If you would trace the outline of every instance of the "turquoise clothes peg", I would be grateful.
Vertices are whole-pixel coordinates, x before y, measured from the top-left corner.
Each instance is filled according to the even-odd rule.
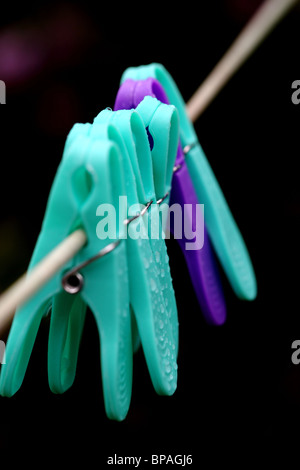
[[[152,77],[157,79],[163,87],[170,102],[178,109],[180,124],[180,138],[182,147],[186,149],[186,162],[199,202],[204,203],[205,209],[205,220],[209,234],[217,255],[229,281],[236,295],[242,299],[253,300],[258,292],[254,270],[244,241],[215,176],[199,143],[193,126],[186,113],[184,101],[175,83],[170,75],[162,65],[154,63],[147,66],[127,69],[122,76],[121,84],[127,79],[142,80]]]
[[[177,109],[173,106],[165,105],[155,98],[148,96],[143,99],[137,108],[137,112],[140,114],[152,142],[151,154],[153,169],[153,178],[155,195],[151,196],[156,199],[157,205],[152,205],[149,215],[159,221],[160,226],[158,231],[159,237],[155,238],[151,237],[151,233],[149,233],[150,240],[155,258],[159,260],[160,270],[164,295],[173,291],[172,282],[169,268],[167,248],[163,237],[164,235],[165,225],[168,215],[168,204],[170,197],[171,184],[179,139],[179,125]],[[169,295],[166,299],[166,303],[169,307],[171,312],[176,311],[175,298]],[[176,340],[176,349],[178,349],[178,335],[177,318],[174,316],[177,322],[173,324],[174,336]],[[157,212],[159,209],[159,216]]]
[[[171,170],[172,187],[170,200],[173,210],[180,216],[184,210],[184,219],[176,217],[177,221],[169,219],[170,229],[178,240],[180,246],[183,252],[194,288],[202,311],[207,321],[213,324],[223,324],[226,317],[226,307],[222,287],[212,251],[208,234],[205,227],[204,220],[198,217],[198,222],[193,226],[194,215],[197,210],[198,200],[185,161],[181,146],[179,143],[175,163]],[[169,104],[168,99],[161,85],[156,79],[149,77],[148,79],[135,81],[131,79],[125,80],[119,89],[114,105],[114,109],[129,109],[136,108],[147,95],[159,99],[162,103]],[[190,234],[196,234],[197,249],[190,251],[187,244],[190,239]],[[148,129],[150,148],[157,151],[157,145]],[[200,250],[199,237],[202,231],[204,244]],[[159,125],[157,132],[158,136],[161,130]],[[166,191],[169,197],[170,187]],[[162,203],[161,210],[166,205]],[[169,209],[166,213],[169,217]],[[169,183],[171,187],[171,179]]]
[[[125,148],[122,153],[125,175],[127,183],[127,194],[129,206],[139,207],[142,203],[148,209],[143,216],[131,221],[130,224],[140,224],[140,231],[146,233],[146,238],[141,237],[137,239],[127,238],[130,301],[151,379],[157,393],[167,395],[174,394],[177,384],[178,320],[176,302],[169,267],[165,244],[162,238],[155,240],[151,239],[151,217],[160,222],[154,187],[151,156],[147,134],[144,123],[137,110],[113,112],[105,109],[96,117],[93,126],[92,133],[99,133],[99,125],[107,123],[112,124],[121,133]],[[165,107],[164,113],[168,120],[166,124],[167,132],[170,133],[170,124],[172,120],[169,107]],[[108,126],[109,135],[111,139],[115,137]],[[129,214],[129,219],[134,218],[134,214]],[[161,106],[157,101],[155,107]]]
[[[179,139],[179,124],[178,113],[175,106],[165,105],[155,98],[147,96],[141,102],[136,109],[142,118],[150,139],[152,143],[151,148],[151,153],[153,169],[153,173],[156,198],[159,202],[162,198],[166,205],[169,201],[174,167]]]
[[[75,378],[79,348],[85,321],[87,306],[80,295],[71,295],[63,289],[59,293],[54,296],[50,305],[51,311],[51,317],[48,344],[48,380],[50,389],[54,393],[63,393],[72,386]],[[70,131],[65,144],[65,151],[77,142],[81,139],[86,141],[89,131],[90,124],[76,124]],[[84,171],[84,167],[76,171]]]
[[[132,370],[132,348],[126,246],[118,240],[123,237],[125,228],[121,227],[114,240],[101,240],[97,237],[95,227],[95,210],[101,201],[114,204],[119,195],[125,195],[124,178],[120,152],[117,146],[110,141],[104,140],[91,140],[84,135],[73,132],[66,144],[63,157],[59,167],[51,190],[41,231],[30,263],[29,270],[69,234],[80,226],[85,230],[88,241],[85,247],[33,297],[16,314],[9,335],[6,349],[7,359],[6,365],[2,367],[0,381],[0,393],[4,396],[12,396],[22,384],[41,319],[46,314],[54,299],[57,305],[55,323],[50,326],[52,338],[52,354],[56,340],[59,346],[58,359],[61,369],[65,368],[61,382],[63,387],[71,381],[68,368],[73,369],[72,355],[78,346],[78,336],[72,339],[70,334],[66,334],[66,328],[59,329],[61,320],[57,313],[63,312],[73,326],[77,324],[82,329],[84,312],[83,303],[89,306],[94,314],[100,337],[102,380],[106,413],[111,419],[123,420],[128,412],[131,396]],[[80,269],[84,280],[83,288],[73,301],[63,292],[62,279],[65,272],[85,262],[113,245],[114,249],[107,255]],[[48,367],[52,365],[54,361],[48,361]],[[67,357],[61,358],[64,353]]]

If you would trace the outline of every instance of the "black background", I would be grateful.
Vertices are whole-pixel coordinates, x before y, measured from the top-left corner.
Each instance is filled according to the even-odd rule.
[[[300,77],[298,52],[300,11],[296,8],[276,29],[227,85],[195,124],[199,139],[224,192],[248,246],[257,275],[259,297],[250,303],[237,299],[223,276],[228,312],[227,324],[219,328],[208,326],[201,315],[182,255],[174,239],[167,242],[180,322],[179,378],[177,391],[173,397],[160,397],[154,393],[141,350],[135,357],[132,401],[128,417],[121,423],[109,421],[104,413],[99,358],[99,339],[92,313],[88,315],[83,337],[75,383],[69,391],[60,396],[51,394],[47,381],[47,320],[42,324],[22,388],[12,399],[0,398],[0,458],[14,462],[20,457],[25,462],[37,461],[40,467],[54,457],[58,466],[64,460],[71,463],[83,454],[87,468],[105,468],[108,457],[113,454],[149,457],[153,454],[192,454],[196,468],[214,468],[217,459],[239,460],[241,469],[251,456],[259,460],[263,448],[269,460],[283,450],[286,457],[297,447],[300,403],[300,367],[291,363],[292,341],[300,339],[299,274],[300,195],[299,190],[299,107],[291,102],[291,83]],[[171,74],[187,101],[229,46],[260,2],[222,0],[206,2],[185,2],[179,6],[127,5],[107,7],[87,1],[74,3],[53,2],[7,7],[0,20],[0,77],[7,85],[7,105],[1,106],[0,253],[0,289],[4,289],[26,270],[41,224],[48,195],[62,152],[66,136],[74,122],[91,122],[101,109],[113,106],[121,75],[126,67],[161,62]],[[3,40],[8,31],[18,35],[20,48],[16,69],[9,72],[3,59]],[[21,59],[31,54],[39,59],[30,72],[28,64],[21,70]],[[208,456],[210,465],[203,465]]]

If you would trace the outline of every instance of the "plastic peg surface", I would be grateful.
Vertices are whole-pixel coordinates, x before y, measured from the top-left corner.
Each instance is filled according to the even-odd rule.
[[[186,165],[181,145],[174,141],[172,151],[173,156],[172,165],[169,163],[167,173],[164,175],[163,166],[159,164],[163,153],[163,142],[156,137],[160,135],[161,126],[158,121],[155,129],[153,123],[150,130],[149,125],[149,119],[144,118],[144,122],[148,131],[149,141],[152,152],[153,165],[158,167],[153,180],[159,188],[160,194],[169,194],[163,202],[168,212],[167,203],[174,204],[179,204],[187,220],[181,221],[180,228],[181,237],[177,238],[184,255],[197,298],[206,321],[213,324],[220,325],[224,323],[226,318],[226,305],[220,277],[203,218],[199,222],[203,224],[204,244],[193,249],[186,249],[192,241],[195,246],[198,240],[187,239],[185,225],[189,225],[188,234],[195,232],[194,223],[193,222],[197,214],[196,210],[198,203],[197,197],[189,174]],[[120,87],[116,98],[115,109],[123,107],[127,109],[135,108],[142,114],[145,96],[155,97],[163,103],[168,105],[168,99],[161,85],[156,79],[150,77],[144,80],[138,80],[126,79]],[[172,217],[170,228],[174,234],[174,222]],[[162,187],[165,176],[165,183],[164,190]],[[177,151],[176,160],[173,159]],[[173,168],[176,170],[173,176]]]
[[[93,132],[98,133],[97,124],[109,123],[116,127],[121,135],[127,152],[126,162],[124,161],[125,176],[128,183],[128,204],[132,211],[128,216],[129,220],[138,212],[147,208],[142,216],[137,218],[128,224],[128,236],[126,241],[128,256],[130,302],[147,365],[153,385],[157,393],[165,395],[173,394],[177,386],[178,319],[176,302],[164,240],[160,238],[151,239],[153,222],[159,223],[153,177],[152,163],[147,133],[142,119],[139,113],[133,110],[112,111],[104,110],[94,119]],[[169,116],[169,109],[164,109],[165,113]],[[161,104],[154,102],[154,108]]]
[[[137,80],[144,80],[150,77],[157,79],[162,86],[171,104],[175,105],[179,113],[180,127],[180,137],[182,148],[188,147],[189,151],[186,157],[186,162],[198,199],[205,205],[205,219],[209,235],[218,258],[234,291],[238,297],[248,300],[253,300],[257,294],[257,284],[253,266],[245,243],[217,180],[199,142],[194,128],[187,115],[184,101],[172,77],[161,64],[154,63],[146,66],[132,67],[127,69],[122,76],[121,83],[128,79]]]
[[[7,360],[1,371],[0,384],[0,394],[6,396],[12,395],[21,387],[41,320],[52,307],[52,313],[50,319],[50,348],[48,352],[48,370],[50,382],[56,380],[59,392],[69,387],[73,382],[80,335],[84,321],[85,305],[89,306],[94,315],[98,329],[100,338],[102,381],[106,413],[110,419],[123,420],[129,410],[132,382],[132,352],[131,325],[126,247],[124,243],[117,243],[125,231],[122,225],[114,240],[102,240],[98,238],[95,228],[95,209],[101,201],[113,204],[120,195],[125,195],[124,177],[119,148],[112,141],[98,139],[91,141],[88,136],[90,125],[76,125],[71,132],[65,146],[63,157],[55,177],[51,190],[41,231],[30,263],[29,270],[70,233],[80,227],[86,232],[88,241],[81,251],[61,270],[33,297],[21,308],[17,311],[9,334],[6,350]],[[66,272],[92,258],[114,242],[116,247],[107,255],[89,264],[80,271],[85,282],[79,294],[66,294],[62,286],[62,280]],[[66,328],[67,318],[73,328]]]

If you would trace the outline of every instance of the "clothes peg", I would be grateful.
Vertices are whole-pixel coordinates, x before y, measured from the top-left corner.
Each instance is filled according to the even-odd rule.
[[[113,419],[122,420],[126,415],[130,404],[132,377],[132,350],[126,246],[119,240],[124,238],[125,226],[121,225],[114,240],[102,240],[97,237],[95,227],[95,209],[101,201],[115,205],[116,196],[125,195],[124,178],[120,152],[117,146],[108,140],[91,140],[81,133],[73,132],[66,144],[62,160],[60,164],[51,190],[41,231],[30,263],[29,270],[71,232],[80,227],[86,232],[88,241],[84,248],[34,296],[21,308],[17,311],[9,334],[6,350],[7,360],[1,371],[0,384],[0,393],[4,396],[11,396],[18,390],[22,383],[42,317],[46,314],[54,300],[56,306],[55,325],[51,325],[52,344],[51,353],[55,350],[54,346],[57,339],[59,351],[57,358],[63,370],[66,382],[70,381],[68,368],[74,365],[71,356],[78,345],[78,336],[65,338],[66,329],[53,328],[61,322],[58,313],[63,313],[73,326],[77,323],[81,329],[82,325],[83,303],[90,307],[94,315],[99,332],[100,338],[102,381],[106,414]],[[71,293],[68,297],[63,290],[62,281],[71,289],[74,279],[82,283],[80,293],[74,294],[75,298],[71,306]],[[72,338],[72,347],[62,346]],[[61,357],[62,352],[67,354],[66,358]],[[48,367],[54,364],[50,359]]]
[[[130,156],[124,162],[124,168],[127,185],[128,204],[132,207],[139,207],[141,202],[146,210],[143,216],[133,221],[133,224],[142,224],[140,230],[146,235],[137,240],[127,237],[130,301],[151,379],[157,393],[167,395],[174,394],[177,384],[178,320],[175,296],[171,278],[165,242],[162,238],[152,239],[151,229],[154,225],[155,233],[160,233],[159,218],[157,203],[154,186],[152,164],[147,134],[144,124],[138,112],[125,110],[116,112],[104,110],[95,118],[92,132],[97,133],[99,124],[110,123],[117,128],[122,137],[126,149],[121,154]],[[173,106],[160,107],[161,103],[151,98],[148,104],[148,113],[164,115],[166,133],[162,128],[163,137],[168,143],[171,123],[173,124],[172,141],[176,135],[178,140],[178,127],[177,122],[173,116],[177,112]],[[162,157],[162,166],[169,156],[167,151]],[[111,139],[115,139],[114,135],[110,135]],[[135,217],[134,212],[131,217]]]
[[[143,119],[153,148],[152,153],[154,172],[154,178],[157,188],[157,193],[166,196],[166,203],[170,201],[170,205],[179,203],[183,209],[185,204],[190,210],[185,210],[185,215],[190,228],[189,233],[192,233],[193,219],[198,202],[186,165],[183,152],[180,144],[173,148],[173,154],[177,152],[176,161],[164,171],[161,159],[163,152],[164,141],[161,137],[161,126],[158,120],[156,124],[145,117],[143,112],[145,95],[155,97],[163,103],[168,104],[168,99],[162,87],[158,81],[150,77],[145,80],[136,80],[128,79],[124,81],[119,90],[116,98],[115,109],[127,109],[136,108]],[[182,218],[181,230],[182,236],[178,240],[184,255],[201,309],[207,321],[213,324],[223,324],[226,318],[226,309],[223,291],[216,263],[210,244],[206,229],[204,226],[204,244],[199,250],[186,250],[186,243],[192,242],[185,237],[184,223]]]
[[[175,296],[170,296],[170,292],[173,292],[172,280],[168,261],[169,259],[163,233],[167,214],[167,206],[164,202],[168,202],[170,191],[173,168],[175,160],[179,137],[179,130],[178,113],[174,106],[163,104],[158,100],[152,97],[146,97],[143,101],[137,108],[137,112],[141,117],[148,134],[148,138],[152,136],[154,144],[150,154],[153,170],[153,184],[151,187],[152,196],[156,201],[156,205],[153,205],[149,214],[152,219],[158,225],[156,233],[149,232],[150,243],[156,260],[161,260],[160,265],[161,286],[164,296],[168,295],[165,300],[167,311],[170,310],[169,315],[173,318],[172,312],[176,311],[176,316],[172,322],[173,326],[175,342],[177,352],[178,346],[178,332],[177,309],[175,300]],[[149,228],[154,227],[151,222]]]
[[[175,391],[177,380],[177,372],[176,358],[178,346],[178,326],[176,302],[169,272],[169,268],[166,258],[157,261],[157,253],[150,244],[150,235],[147,240],[126,239],[129,278],[130,304],[133,311],[133,324],[137,323],[149,371],[155,390],[161,394],[171,394]],[[77,125],[74,130],[78,132],[80,128],[91,140],[99,138],[114,142],[121,151],[126,184],[126,193],[129,207],[141,210],[139,201],[145,201],[152,197],[153,178],[151,160],[146,132],[142,121],[136,112],[122,112],[116,113],[106,110],[100,113],[95,120],[93,125]],[[49,351],[54,353],[49,355],[48,361],[49,369],[49,382],[51,390],[58,393],[62,393],[70,386],[70,382],[61,381],[63,374],[61,357],[65,357],[64,350],[72,346],[72,362],[69,366],[69,378],[75,377],[79,339],[83,328],[83,322],[78,325],[76,316],[68,319],[58,301],[52,306],[52,319],[49,338]],[[127,204],[123,217],[129,228],[140,223],[144,223],[151,214],[150,206],[139,222],[135,216],[127,219]],[[57,329],[66,332],[59,348],[57,346],[57,335],[50,334]],[[160,272],[165,272],[163,284]],[[166,107],[165,112],[171,108],[175,111],[175,107]],[[72,301],[72,297],[68,296],[69,305]],[[62,297],[69,295],[63,292]],[[72,139],[72,133],[67,140]],[[157,289],[152,289],[155,284]]]
[[[170,75],[162,65],[154,63],[147,66],[127,69],[122,76],[121,83],[128,79],[143,80],[151,77],[157,79],[162,86],[169,100],[178,110],[180,123],[180,139],[182,148],[186,149],[185,156],[186,163],[199,201],[203,202],[205,209],[205,219],[208,232],[217,256],[236,295],[243,299],[252,300],[256,297],[257,289],[255,274],[247,248],[216,178],[199,143],[195,130],[186,113],[184,101],[175,83]]]

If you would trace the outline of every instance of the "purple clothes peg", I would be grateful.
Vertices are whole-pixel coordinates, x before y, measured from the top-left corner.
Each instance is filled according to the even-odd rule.
[[[192,282],[200,307],[207,322],[216,325],[220,325],[224,323],[226,319],[226,305],[219,273],[213,251],[210,243],[208,234],[204,224],[204,243],[202,248],[197,250],[186,250],[186,243],[193,241],[185,238],[184,223],[182,219],[182,239],[177,239],[184,255]],[[129,79],[122,84],[119,90],[116,98],[114,110],[127,109],[136,108],[145,96],[151,96],[156,98],[165,104],[169,104],[168,100],[163,88],[157,80],[153,78],[147,78],[149,79],[137,81]],[[192,214],[195,207],[199,203],[185,162],[184,153],[179,143],[175,164],[172,182],[172,187],[170,199],[170,205],[176,203],[181,205],[183,211],[184,205],[188,203],[191,208],[188,222],[192,229],[193,219]],[[174,227],[171,219],[170,231],[174,233]]]
[[[202,248],[198,250],[186,250],[186,243],[191,240],[186,239],[184,235],[184,226],[182,230],[183,237],[178,239],[179,244],[185,257],[190,276],[200,307],[207,322],[212,324],[219,325],[223,324],[226,319],[226,305],[220,277],[208,234],[204,223],[204,243]],[[186,165],[184,159],[183,153],[180,148],[177,155],[175,168],[181,166],[173,175],[170,202],[170,206],[175,203],[179,203],[183,207],[185,203],[194,206],[199,203]],[[180,149],[182,153],[180,156]],[[170,229],[172,232],[172,225]]]

